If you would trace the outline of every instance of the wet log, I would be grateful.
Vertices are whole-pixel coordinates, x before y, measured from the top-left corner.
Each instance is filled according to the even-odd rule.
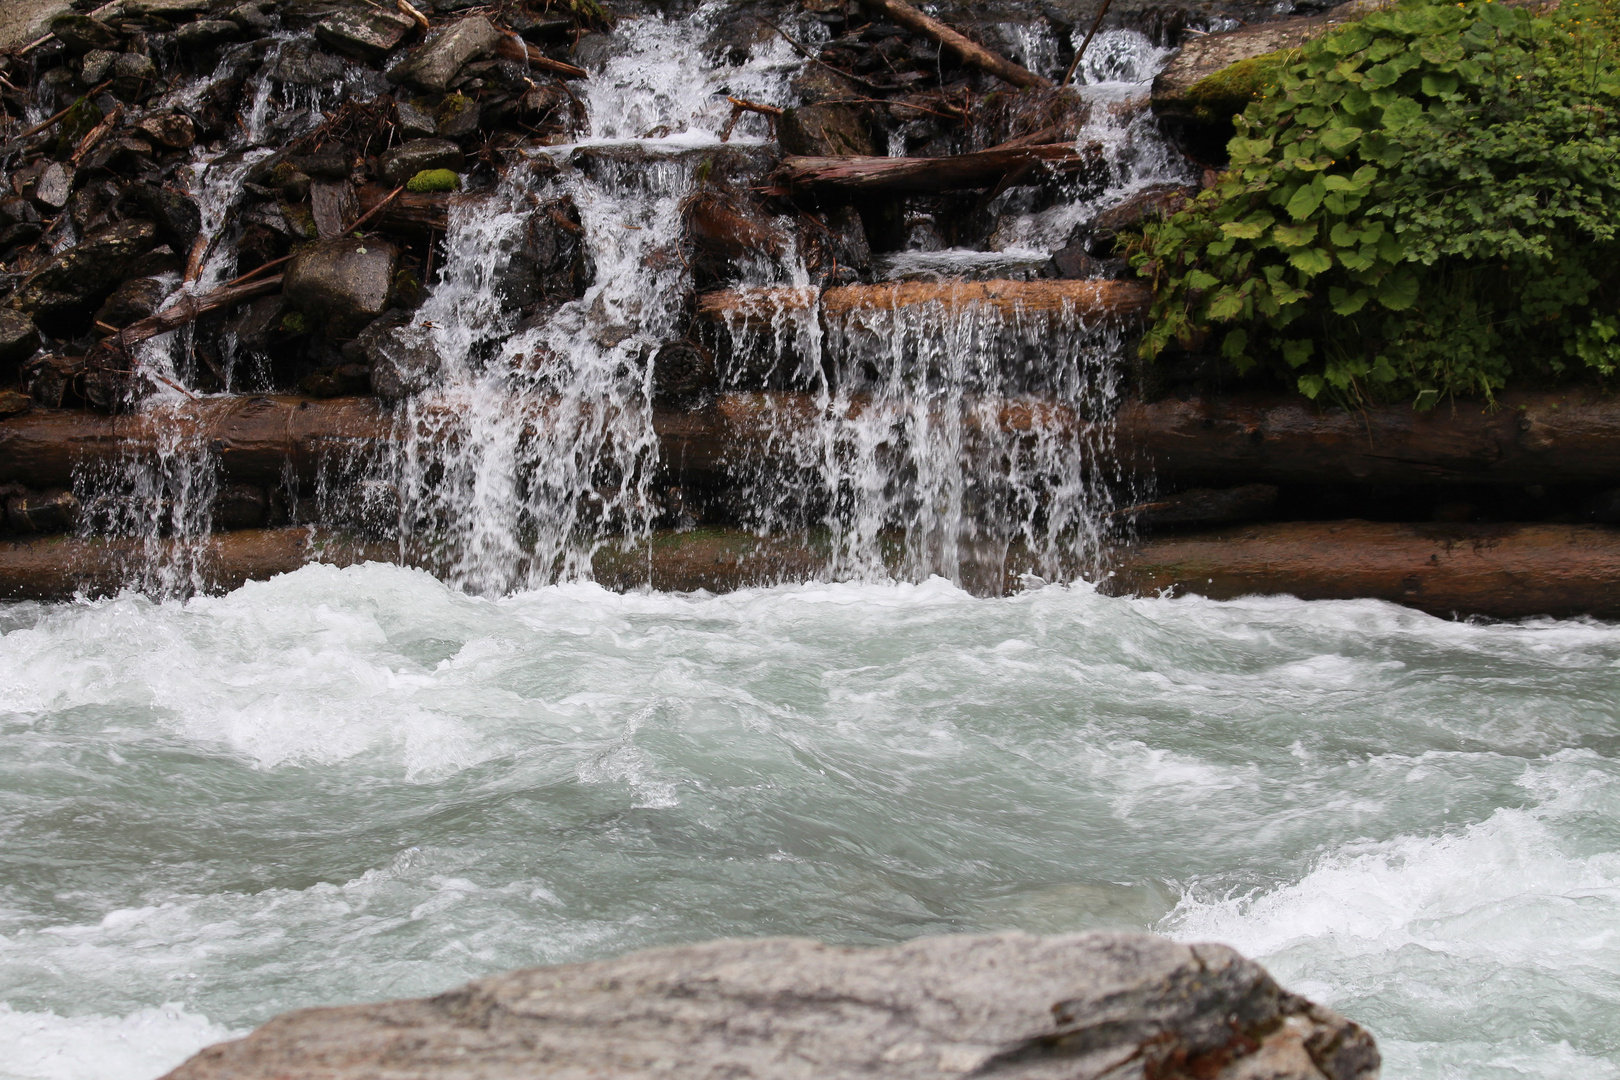
[[[282,281],[280,274],[245,283],[226,285],[200,296],[183,296],[167,308],[148,317],[129,324],[107,339],[124,349],[141,341],[172,331],[190,323],[208,312],[231,307],[248,300],[280,290]]]
[[[1461,401],[1424,413],[1404,404],[1372,406],[1356,411],[1322,407],[1296,395],[1242,395],[1127,403],[1117,415],[1117,443],[1127,465],[1181,482],[1349,483],[1434,484],[1606,484],[1620,481],[1620,399],[1582,391],[1502,394],[1495,405]]]
[[[0,599],[52,601],[116,592],[130,582],[151,553],[144,540],[54,536],[27,540],[0,541]],[[348,565],[366,561],[389,561],[397,559],[395,545],[370,544],[304,527],[246,530],[216,534],[187,554],[199,556],[197,563],[208,589],[231,590],[251,580],[264,580],[314,562]],[[175,541],[160,543],[160,557],[180,557]]]
[[[964,63],[984,71],[1020,88],[1051,88],[1051,81],[993,53],[942,23],[926,15],[902,0],[863,0],[863,6],[874,15],[881,14],[896,24],[926,36],[958,55]]]
[[[695,316],[706,322],[767,327],[778,314],[809,311],[819,302],[824,317],[842,318],[860,311],[879,311],[936,304],[953,313],[974,306],[992,309],[1003,315],[1055,313],[1069,310],[1082,317],[1136,318],[1146,311],[1152,297],[1145,286],[1132,282],[1091,280],[903,282],[842,286],[827,289],[818,296],[813,289],[748,289],[717,291],[698,295]]]
[[[423,235],[444,233],[447,228],[451,195],[447,194],[400,192],[388,200],[392,190],[383,184],[367,183],[360,188],[358,194],[359,205],[363,215],[375,214],[375,228],[381,231]]]
[[[1620,618],[1620,529],[1594,525],[1517,525],[1391,524],[1360,521],[1281,523],[1154,539],[1120,552],[1104,588],[1115,594],[1192,593],[1218,600],[1250,595],[1285,594],[1312,600],[1382,599],[1442,616],[1479,615],[1502,618],[1537,616]]]
[[[1077,149],[1071,141],[986,150],[974,153],[928,158],[913,158],[847,155],[839,156],[785,156],[776,175],[788,188],[852,193],[926,194],[1001,186],[1031,185],[1056,176],[1098,173],[1104,166],[1096,145]]]

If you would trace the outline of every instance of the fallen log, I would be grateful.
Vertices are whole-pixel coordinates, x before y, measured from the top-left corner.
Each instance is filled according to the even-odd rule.
[[[1077,149],[1070,141],[990,149],[974,153],[928,158],[864,156],[786,156],[775,176],[790,189],[807,189],[851,193],[877,192],[923,194],[1002,186],[1033,185],[1055,176],[1085,174],[1089,179],[1102,180],[1106,168],[1096,145]]]
[[[116,592],[132,581],[153,553],[145,540],[56,536],[25,540],[0,541],[0,600],[61,601],[80,595],[101,595]],[[267,579],[315,562],[344,566],[366,561],[395,561],[397,549],[394,545],[370,544],[304,527],[217,532],[199,547],[181,551],[174,540],[159,543],[159,559],[194,559],[207,589],[221,591],[238,588],[247,581]]]
[[[496,55],[506,59],[527,63],[536,68],[570,79],[588,79],[588,72],[578,66],[549,58],[543,52],[511,32],[502,35],[495,49]]]
[[[1286,594],[1310,600],[1381,599],[1439,615],[1515,618],[1534,616],[1620,618],[1620,529],[1591,525],[1517,525],[1388,524],[1359,521],[1272,523],[1147,541],[1119,552],[1103,588],[1113,594],[1191,593],[1219,600],[1261,594]]]
[[[1051,81],[993,53],[942,23],[926,15],[902,0],[863,0],[863,7],[873,14],[881,14],[896,24],[924,35],[957,54],[964,63],[984,71],[1020,88],[1051,88]]]
[[[1321,407],[1297,395],[1254,394],[1125,403],[1116,416],[1116,440],[1125,465],[1180,482],[1466,484],[1606,484],[1620,481],[1620,399],[1582,391],[1502,394],[1495,405],[1462,401],[1424,413],[1404,404],[1369,406],[1357,411]]]
[[[768,327],[777,314],[812,310],[818,303],[824,317],[841,318],[862,311],[881,311],[936,304],[953,313],[972,307],[990,308],[1003,315],[1055,313],[1068,309],[1083,317],[1135,318],[1145,311],[1152,297],[1146,287],[1135,282],[1053,279],[1032,281],[996,280],[982,281],[900,282],[832,287],[817,295],[813,289],[774,288],[727,290],[700,294],[696,300],[695,317],[705,322]]]
[[[1620,486],[1620,400],[1561,393],[1505,395],[1495,413],[1474,402],[1422,415],[1405,406],[1387,406],[1356,413],[1318,409],[1293,397],[1249,397],[1123,404],[1112,437],[1121,466],[1180,484],[1331,483]],[[0,482],[21,482],[38,488],[70,486],[77,471],[116,468],[186,437],[210,448],[229,480],[278,483],[287,468],[302,478],[380,450],[401,436],[399,420],[372,398],[311,399],[259,396],[202,398],[125,415],[39,408],[0,421]],[[728,456],[783,454],[782,439],[818,423],[819,407],[807,393],[724,393],[699,410],[659,407],[652,415],[666,469],[683,477],[724,480]],[[1007,399],[996,412],[999,427],[1009,433],[1071,428],[1084,422],[1063,404],[1043,399]],[[532,402],[536,425],[545,423],[546,401]],[[852,417],[868,406],[858,399],[848,406]]]
[[[382,184],[368,183],[360,187],[356,196],[363,215],[375,214],[376,228],[385,231],[394,231],[422,235],[437,233],[441,234],[447,229],[451,196],[447,194],[401,192],[389,200],[391,189]]]
[[[191,322],[211,311],[230,307],[247,300],[278,291],[283,278],[280,274],[241,284],[228,284],[200,296],[184,295],[168,307],[148,317],[129,324],[104,341],[115,343],[121,350],[139,342],[174,330]]]

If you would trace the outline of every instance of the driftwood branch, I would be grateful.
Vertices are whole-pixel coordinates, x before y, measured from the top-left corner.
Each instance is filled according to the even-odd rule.
[[[540,50],[529,44],[514,34],[503,34],[496,47],[496,54],[503,58],[527,63],[538,69],[550,72],[564,78],[583,79],[588,77],[588,72],[584,69],[568,63],[551,59]]]
[[[1070,143],[1055,143],[932,158],[904,158],[869,156],[791,156],[784,158],[776,176],[789,188],[853,192],[933,193],[994,187],[1006,184],[1036,184],[1055,175],[1099,174],[1104,164],[1096,146],[1077,147]]]
[[[276,275],[244,284],[231,283],[199,296],[183,296],[168,308],[126,326],[111,339],[122,349],[139,342],[175,330],[212,311],[230,307],[244,301],[280,290],[283,276]]]
[[[1060,85],[1066,87],[1070,85],[1089,46],[1100,28],[1105,17],[1111,5],[1112,0],[1103,0],[1099,10],[1090,29],[1071,62]]]
[[[867,10],[884,15],[895,23],[926,36],[957,54],[963,61],[1020,88],[1039,89],[1052,88],[1051,81],[989,51],[958,32],[930,17],[901,0],[863,0],[863,5]]]

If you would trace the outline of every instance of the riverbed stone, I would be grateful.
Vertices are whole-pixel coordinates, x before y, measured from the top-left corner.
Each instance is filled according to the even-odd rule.
[[[143,257],[157,245],[158,228],[149,221],[133,220],[118,223],[94,233],[78,244],[54,256],[24,281],[12,298],[11,307],[36,320],[66,316],[89,307],[137,270]]]
[[[150,115],[138,121],[135,127],[153,142],[168,149],[187,149],[196,142],[196,129],[190,118],[180,113],[169,112]]]
[[[16,370],[17,365],[30,356],[38,349],[41,340],[38,329],[30,318],[20,312],[0,308],[0,378],[9,378]]]
[[[94,316],[95,321],[120,329],[157,311],[174,286],[159,278],[152,277],[132,278],[120,284],[99,307]]]
[[[316,242],[298,253],[288,265],[283,281],[283,293],[288,303],[312,321],[312,329],[338,339],[348,339],[388,309],[400,256],[396,246],[376,238],[342,238]]]
[[[119,34],[104,23],[88,16],[74,13],[61,15],[50,22],[50,32],[74,54],[84,54],[94,50],[112,50],[117,48],[121,39]]]
[[[190,49],[205,49],[240,40],[244,33],[242,29],[236,22],[225,19],[201,19],[180,26],[176,32],[176,40],[182,47]]]
[[[294,1011],[270,1022],[246,1038],[206,1049],[171,1073],[166,1080],[262,1080],[285,1076],[454,1080],[600,1076],[626,1080],[679,1077],[685,1080],[876,1080],[993,1075],[1003,1080],[1122,1080],[1149,1076],[1244,1080],[1375,1080],[1380,1058],[1372,1037],[1356,1024],[1281,989],[1260,966],[1222,945],[1187,945],[1136,932],[1101,932],[1045,938],[1016,933],[930,938],[881,949],[842,948],[802,939],[727,941],[652,950],[606,961],[533,969],[482,979],[432,999]]]
[[[490,54],[499,42],[501,34],[490,21],[481,15],[462,19],[441,31],[413,53],[403,65],[390,72],[390,78],[397,82],[408,82],[426,91],[442,93],[465,64]]]
[[[73,192],[75,176],[75,170],[71,165],[61,162],[51,162],[40,175],[33,192],[33,199],[42,207],[52,211],[59,210],[66,205]]]
[[[460,170],[466,161],[463,152],[457,144],[447,139],[424,138],[409,140],[382,155],[379,160],[379,169],[385,181],[393,185],[403,184],[419,172],[430,169],[443,169]]]
[[[154,15],[172,21],[177,21],[206,14],[211,6],[211,0],[123,0],[122,8],[125,14],[136,15]]]
[[[335,13],[317,24],[314,31],[317,38],[329,47],[366,60],[377,61],[399,45],[415,24],[408,16],[381,10],[349,9]]]
[[[821,103],[788,109],[777,120],[778,142],[784,153],[809,156],[875,155],[880,153],[872,127],[869,110],[863,106],[843,104]]]
[[[369,363],[372,392],[387,404],[395,404],[426,389],[436,380],[442,361],[428,329],[410,324],[408,315],[402,312],[397,317],[380,319],[356,338],[357,351]]]

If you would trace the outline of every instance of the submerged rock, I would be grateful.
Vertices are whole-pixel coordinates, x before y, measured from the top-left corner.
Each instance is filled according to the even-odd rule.
[[[641,952],[616,960],[526,970],[484,979],[431,999],[298,1011],[273,1020],[247,1038],[206,1049],[170,1074],[168,1080],[248,1080],[286,1076],[428,1078],[440,1080],[565,1076],[720,1078],[930,1078],[963,1074],[1062,1080],[1193,1077],[1224,1080],[1375,1080],[1380,1058],[1371,1036],[1356,1024],[1281,989],[1260,966],[1221,945],[1184,945],[1141,933],[1101,932],[1050,939],[1020,934],[931,938],[883,949],[842,948],[802,939],[726,941]]]
[[[376,238],[345,238],[318,242],[300,252],[289,264],[283,280],[283,293],[288,303],[318,324],[311,327],[335,338],[349,338],[388,308],[400,256],[397,247]]]

